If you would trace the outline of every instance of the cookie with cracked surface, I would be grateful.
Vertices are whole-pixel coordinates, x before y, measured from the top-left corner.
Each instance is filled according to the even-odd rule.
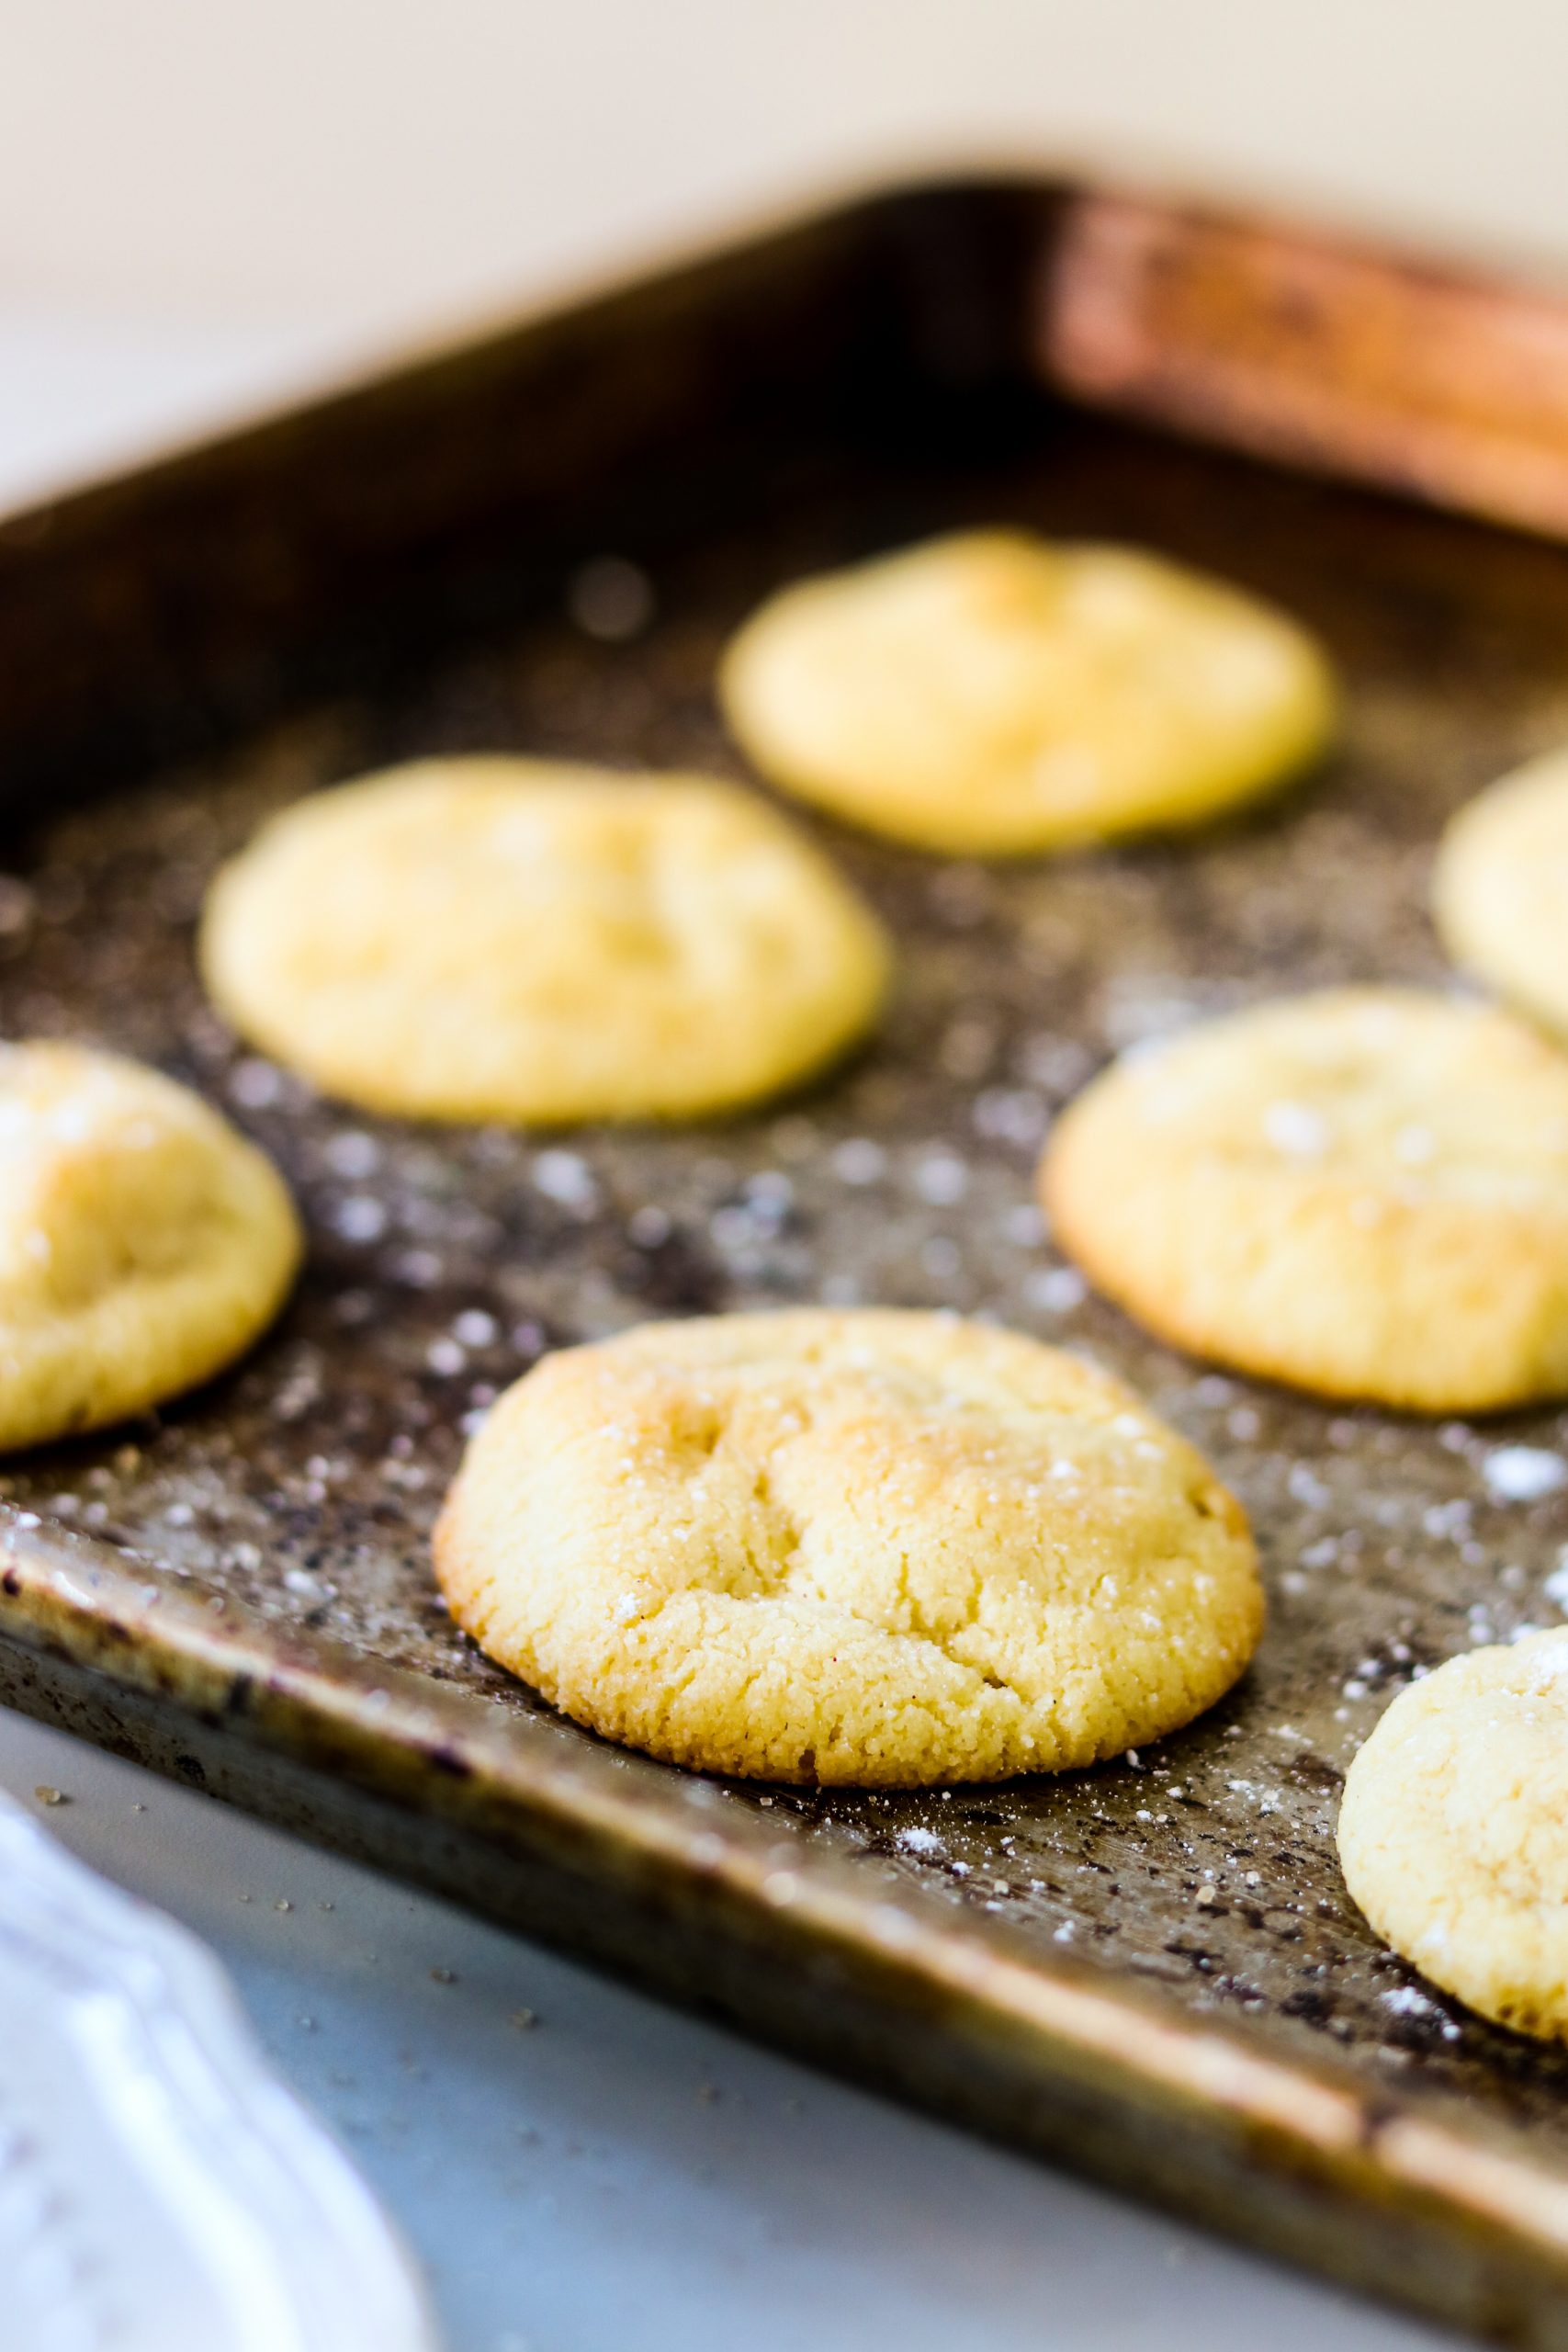
[[[738,632],[721,663],[720,695],[732,732],[760,770],[778,785],[870,830],[938,852],[986,855],[1028,854],[1144,830],[1194,825],[1279,786],[1322,753],[1336,729],[1337,694],[1327,661],[1309,633],[1256,597],[1148,552],[1096,543],[1054,543],[1000,528],[947,537],[781,591]]]
[[[298,1222],[284,1182],[263,1155],[197,1096],[155,1071],[118,1057],[62,1043],[0,1046],[0,1448],[13,1450],[106,1425],[147,1409],[210,1377],[252,1343],[276,1314],[295,1275],[302,1248]]]
[[[547,1358],[503,1396],[473,1441],[435,1532],[436,1571],[455,1616],[491,1656],[581,1723],[665,1759],[705,1770],[794,1781],[908,1787],[1084,1766],[1172,1731],[1214,1702],[1243,1670],[1259,1635],[1263,1609],[1253,1546],[1240,1509],[1197,1453],[1110,1375],[1024,1337],[924,1312],[806,1309],[657,1324]]]
[[[1568,1036],[1568,748],[1530,763],[1502,779],[1464,807],[1448,827],[1436,867],[1433,899],[1438,929],[1450,955],[1462,966],[1561,1036]]]
[[[684,1118],[724,1110],[795,1085],[845,1052],[875,1021],[887,986],[891,956],[881,925],[826,859],[784,819],[741,789],[697,776],[627,775],[524,759],[468,757],[418,763],[310,797],[276,817],[215,881],[200,939],[204,978],[216,1004],[242,1034],[328,1092],[392,1114],[535,1125],[597,1118]]]
[[[1483,1647],[1454,1658],[1398,1694],[1359,1752],[1348,1774],[1337,1835],[1348,1890],[1378,1934],[1431,1981],[1490,2019],[1539,2037],[1568,2040],[1568,1630],[1556,1629],[1510,1645]]]
[[[1207,1023],[1125,1057],[1089,1086],[1058,1122],[1042,1163],[1042,1196],[1058,1238],[1092,1280],[1158,1336],[1201,1356],[1324,1394],[1428,1412],[1476,1412],[1568,1393],[1568,1060],[1506,1013],[1415,989],[1333,990],[1273,1003]]]

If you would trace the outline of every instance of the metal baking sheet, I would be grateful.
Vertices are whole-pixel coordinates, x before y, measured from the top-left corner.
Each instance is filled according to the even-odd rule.
[[[1505,1444],[1568,1451],[1568,1414],[1434,1425],[1322,1404],[1218,1374],[1156,1346],[1087,1291],[1039,1227],[1032,1170],[1053,1114],[1110,1053],[1198,1016],[1303,986],[1446,977],[1423,907],[1432,846],[1447,812],[1512,761],[1568,736],[1568,551],[1327,480],[1333,435],[1305,449],[1317,479],[1117,420],[1088,401],[1095,329],[1136,297],[1126,278],[1086,290],[1083,203],[1017,187],[894,197],[413,372],[0,531],[0,772],[9,804],[0,894],[0,1028],[91,1039],[152,1059],[222,1103],[287,1170],[310,1223],[310,1265],[282,1324],[233,1374],[151,1421],[12,1461],[1,1480],[0,1694],[933,2105],[1472,2328],[1540,2346],[1568,2344],[1568,2056],[1471,2018],[1379,1947],[1344,1893],[1331,1836],[1345,1763],[1401,1683],[1472,1643],[1560,1621],[1568,1496],[1509,1501],[1488,1467]],[[725,634],[774,584],[929,531],[993,520],[1147,543],[1275,597],[1327,639],[1350,690],[1344,750],[1289,797],[1203,836],[995,868],[907,854],[804,818],[884,912],[902,944],[901,984],[886,1032],[832,1081],[741,1120],[682,1131],[439,1129],[372,1119],[322,1100],[228,1035],[195,981],[192,931],[208,876],[268,812],[312,787],[399,756],[494,747],[738,774],[710,689]],[[661,1316],[804,1300],[874,1301],[988,1315],[1113,1365],[1201,1447],[1246,1501],[1260,1539],[1272,1613],[1258,1663],[1231,1698],[1187,1734],[1094,1773],[909,1795],[786,1791],[702,1781],[615,1750],[553,1715],[455,1632],[431,1585],[426,1538],[472,1417],[544,1350]],[[1439,449],[1427,491],[1487,503]],[[1158,410],[1145,369],[1106,394]],[[1056,351],[1080,398],[1048,381]]]

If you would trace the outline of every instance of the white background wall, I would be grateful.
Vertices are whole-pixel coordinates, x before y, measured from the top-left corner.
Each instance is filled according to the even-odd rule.
[[[956,153],[1099,157],[1199,185],[1238,189],[1568,270],[1568,0],[0,0],[0,317],[69,338],[70,321],[119,322],[125,337],[197,338],[219,372],[380,344],[408,324],[456,318],[829,180]],[[72,356],[41,361],[69,379]]]

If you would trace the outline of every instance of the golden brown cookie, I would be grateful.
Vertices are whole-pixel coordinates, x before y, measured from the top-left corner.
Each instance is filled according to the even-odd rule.
[[[455,1615],[488,1652],[571,1716],[610,1737],[694,1769],[788,1781],[905,1786],[1083,1766],[1183,1725],[1227,1690],[1252,1655],[1263,1616],[1253,1548],[1240,1509],[1194,1452],[1108,1374],[1025,1338],[935,1314],[804,1309],[655,1325],[547,1358],[503,1396],[472,1442],[435,1533],[436,1571]]]
[[[1153,828],[1193,825],[1277,786],[1322,752],[1336,726],[1336,690],[1325,656],[1306,631],[1256,598],[1152,554],[1110,545],[1048,543],[1019,531],[988,530],[947,537],[783,590],[739,631],[722,662],[720,694],[731,730],[759,769],[779,785],[862,826],[933,850],[985,855],[1028,854]]]
[[[1568,750],[1562,750],[1522,767],[1487,789],[1460,811],[1445,835],[1435,875],[1434,906],[1438,930],[1449,951],[1458,962],[1561,1036],[1568,1037]]]
[[[1505,1013],[1416,990],[1360,988],[1280,1001],[1209,1023],[1122,1060],[1092,1084],[1058,1122],[1042,1166],[1043,1198],[1060,1240],[1093,1281],[1159,1336],[1203,1356],[1313,1390],[1430,1412],[1478,1411],[1568,1393],[1568,1060]]]
[[[1349,1891],[1379,1935],[1433,1982],[1489,2018],[1536,2036],[1568,2040],[1568,1629],[1558,1629],[1507,1645],[1483,1647],[1451,1660],[1397,1695],[1349,1767],[1338,1826],[1339,1854]]]
[[[681,775],[644,777],[502,757],[430,760],[308,797],[272,820],[213,885],[201,933],[202,969],[216,1004],[243,1035],[326,1091],[393,1114],[533,1124],[599,1118],[693,1117],[744,1103],[800,1081],[845,1051],[876,1019],[887,985],[891,955],[880,925],[828,862],[787,822],[754,797],[722,783]]]
[[[302,1241],[286,1187],[268,1161],[198,1097],[154,1071],[117,1057],[63,1044],[0,1046],[0,1448],[11,1450],[104,1425],[144,1410],[209,1378],[251,1344],[275,1316],[297,1271]]]

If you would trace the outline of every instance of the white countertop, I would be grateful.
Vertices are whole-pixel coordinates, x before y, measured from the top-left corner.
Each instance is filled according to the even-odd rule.
[[[355,2155],[426,2267],[453,2352],[675,2352],[739,2344],[755,2352],[865,2352],[875,2342],[907,2352],[1434,2352],[1444,2338],[1224,2247],[1214,2240],[836,2082],[603,1979],[533,1944],[29,1721],[0,1710],[0,1785],[28,1804],[81,1858],[191,1927],[229,1966],[269,2054]],[[37,1787],[60,1789],[69,1802],[40,1807]]]

